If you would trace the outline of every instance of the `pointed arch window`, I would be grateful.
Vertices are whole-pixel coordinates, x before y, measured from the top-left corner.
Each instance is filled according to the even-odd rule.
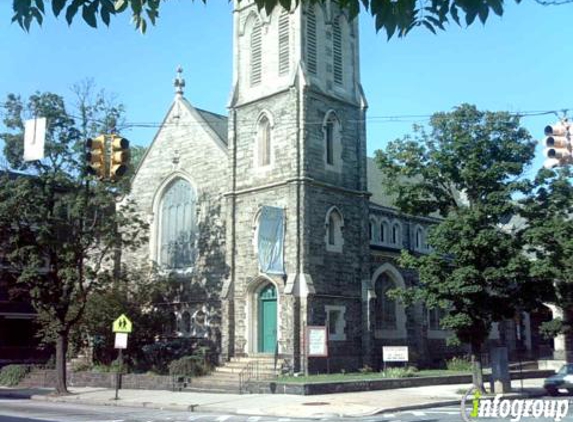
[[[263,115],[259,121],[257,135],[257,156],[256,163],[258,167],[263,167],[267,166],[271,164],[271,125],[270,121],[267,116]]]
[[[326,247],[327,251],[338,252],[342,252],[343,242],[343,230],[344,222],[342,214],[339,212],[337,208],[331,208],[327,214],[326,225]]]
[[[182,315],[182,326],[183,332],[188,335],[191,331],[191,316],[189,312],[188,311],[184,311]]]
[[[289,23],[289,13],[284,9],[279,16],[278,29],[279,67],[279,75],[285,74],[289,72],[290,53],[289,30],[290,32]]]
[[[177,178],[167,188],[162,196],[160,204],[160,221],[159,264],[163,267],[171,269],[182,269],[192,267],[195,260],[196,252],[195,242],[196,236],[196,195],[195,191],[189,182],[181,178]]]
[[[385,221],[383,221],[380,225],[380,239],[381,243],[387,243],[388,241],[389,232],[388,227],[388,223]]]
[[[262,29],[260,21],[257,20],[254,25],[252,30],[250,47],[251,47],[251,75],[250,81],[251,85],[255,85],[261,82],[262,76]]]
[[[400,223],[396,222],[395,222],[392,227],[392,244],[398,247],[401,247],[401,235],[402,237],[401,231],[401,227]]]
[[[397,305],[395,299],[388,297],[388,292],[396,288],[395,283],[384,273],[379,276],[375,283],[376,303],[376,325],[377,329],[390,330],[395,330],[397,327]]]
[[[424,248],[424,233],[422,228],[417,226],[415,234],[415,249],[419,251],[423,250]]]
[[[335,167],[335,168],[340,166],[341,146],[341,133],[340,123],[334,111],[329,111],[323,125],[324,139],[324,158],[327,166]]]

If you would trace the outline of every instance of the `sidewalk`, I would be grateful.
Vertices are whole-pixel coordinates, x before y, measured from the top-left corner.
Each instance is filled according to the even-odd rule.
[[[0,388],[0,396],[28,397],[34,400],[42,400],[56,402],[69,402],[96,405],[136,407],[231,414],[309,418],[366,416],[384,412],[391,412],[437,406],[458,405],[461,399],[460,391],[469,389],[470,385],[464,384],[431,386],[376,391],[307,396],[272,394],[222,394],[187,392],[176,392],[157,390],[119,390],[119,401],[114,400],[116,390],[96,388],[71,388],[72,395],[63,397],[52,397],[50,389],[36,389],[24,390]],[[541,393],[542,379],[524,379],[525,395],[537,395]],[[520,381],[514,380],[511,386],[517,390],[521,387]]]

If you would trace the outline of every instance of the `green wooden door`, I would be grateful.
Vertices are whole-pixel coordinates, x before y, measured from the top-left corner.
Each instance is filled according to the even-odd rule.
[[[260,292],[258,302],[259,316],[258,351],[261,353],[274,353],[276,345],[277,335],[277,305],[276,288],[272,285],[268,285]]]

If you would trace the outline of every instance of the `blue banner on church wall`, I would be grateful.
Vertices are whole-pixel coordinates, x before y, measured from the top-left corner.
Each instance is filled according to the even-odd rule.
[[[267,206],[262,206],[259,219],[258,234],[258,253],[259,265],[261,272],[269,274],[276,274],[285,275],[283,258],[284,248],[284,209]]]

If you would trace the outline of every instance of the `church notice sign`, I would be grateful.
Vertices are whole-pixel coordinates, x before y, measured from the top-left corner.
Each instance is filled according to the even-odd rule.
[[[320,326],[307,326],[307,337],[308,357],[328,357],[327,338],[327,332],[326,327]]]
[[[408,346],[382,346],[383,362],[408,362]]]

